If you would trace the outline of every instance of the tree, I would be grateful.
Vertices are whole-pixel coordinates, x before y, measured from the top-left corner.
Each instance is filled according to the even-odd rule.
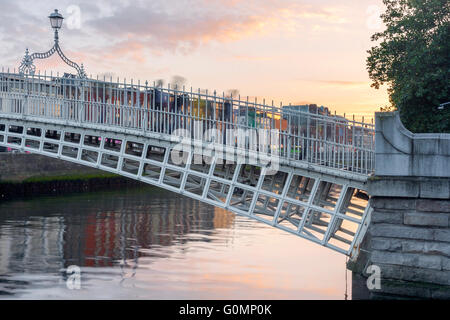
[[[414,132],[450,132],[450,107],[448,106],[440,110],[438,105],[450,101],[450,4],[450,0],[383,0],[387,10],[381,16],[386,27],[385,31],[374,34],[371,39],[379,44],[368,51],[367,68],[374,88],[378,89],[383,85],[388,85],[388,91],[391,105],[400,111],[401,120],[407,128]]]

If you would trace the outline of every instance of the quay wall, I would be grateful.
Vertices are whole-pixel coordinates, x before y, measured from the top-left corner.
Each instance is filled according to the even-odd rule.
[[[370,224],[356,261],[351,261],[347,266],[353,271],[354,285],[354,292],[360,291],[356,286],[366,285],[368,278],[371,285],[363,298],[380,299],[450,299],[450,134],[413,134],[404,128],[397,113],[376,113],[376,154],[375,175],[370,177],[367,185],[372,209]],[[374,286],[373,279],[369,279],[376,272],[372,266],[380,267],[380,286]]]
[[[0,201],[5,200],[26,197],[33,197],[43,195],[53,195],[70,193],[75,192],[85,192],[117,189],[131,187],[143,186],[144,184],[138,181],[109,173],[93,168],[61,160],[34,154],[20,153],[0,152]]]
[[[100,174],[103,172],[97,169],[69,162],[40,155],[25,153],[2,152],[0,155],[0,181],[20,182],[30,178],[39,177],[44,177],[58,176],[70,174],[74,175],[77,174],[81,175],[92,174]]]

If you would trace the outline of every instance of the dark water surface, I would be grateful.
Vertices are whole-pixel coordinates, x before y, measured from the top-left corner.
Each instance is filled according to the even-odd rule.
[[[232,299],[343,299],[345,292],[345,256],[269,226],[187,198],[153,188],[141,189],[11,201],[0,203],[0,299]],[[67,285],[67,268],[72,265],[80,266],[81,272],[81,290],[70,290]]]

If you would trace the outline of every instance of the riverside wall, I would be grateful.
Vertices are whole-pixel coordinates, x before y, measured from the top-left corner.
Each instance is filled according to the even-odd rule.
[[[372,210],[370,223],[357,260],[348,264],[349,269],[353,271],[354,287],[354,298],[389,299],[397,298],[442,299],[450,299],[450,134],[414,134],[405,129],[397,113],[376,113],[376,153],[375,174],[370,178],[367,184]],[[373,281],[378,269],[380,273],[379,286]],[[365,286],[367,290],[360,290]],[[367,279],[370,283],[368,289]]]

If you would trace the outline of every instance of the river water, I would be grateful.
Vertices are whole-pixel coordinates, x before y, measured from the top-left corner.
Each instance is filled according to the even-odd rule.
[[[150,187],[117,191],[11,201],[0,203],[0,299],[344,299],[346,288],[345,256],[293,235],[263,224],[173,193]],[[80,271],[79,277],[68,272],[68,266],[78,266],[71,270]],[[351,275],[348,274],[348,293],[351,298]]]

